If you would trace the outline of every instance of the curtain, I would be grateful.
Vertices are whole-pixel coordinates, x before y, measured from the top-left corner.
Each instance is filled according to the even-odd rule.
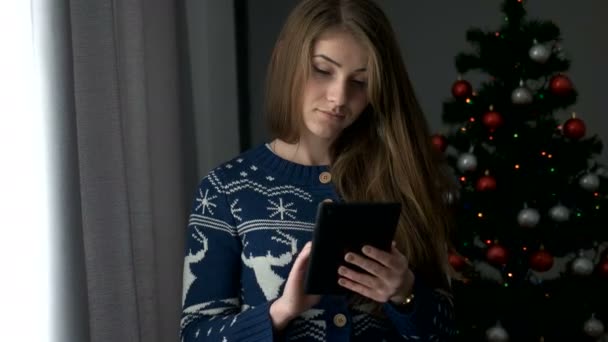
[[[191,151],[193,134],[184,134],[189,122],[180,111],[179,100],[178,55],[175,2],[168,0],[99,0],[91,1],[69,0],[49,2],[35,1],[33,23],[38,26],[36,40],[40,57],[48,67],[44,75],[53,135],[48,153],[55,158],[54,189],[56,231],[54,235],[56,252],[55,271],[59,273],[54,284],[56,340],[73,341],[173,341],[178,339],[183,261],[183,238],[189,204],[196,181],[195,161],[184,156],[184,151]]]

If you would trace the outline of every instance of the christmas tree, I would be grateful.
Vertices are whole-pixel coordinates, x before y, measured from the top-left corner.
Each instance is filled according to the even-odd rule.
[[[457,176],[458,190],[445,193],[454,210],[455,225],[450,263],[456,272],[453,283],[459,336],[459,341],[596,341],[606,338],[605,329],[608,319],[608,180],[605,169],[594,160],[603,148],[597,136],[587,136],[583,113],[573,113],[578,94],[568,75],[570,62],[563,52],[560,30],[553,22],[528,19],[523,0],[505,0],[502,5],[504,21],[498,30],[488,32],[477,29],[468,30],[466,38],[473,48],[472,52],[457,54],[455,64],[460,77],[452,86],[452,97],[443,103],[443,120],[451,130],[433,136],[433,144],[445,157]],[[466,78],[476,73],[485,78],[474,87]],[[565,112],[569,117],[557,118]]]

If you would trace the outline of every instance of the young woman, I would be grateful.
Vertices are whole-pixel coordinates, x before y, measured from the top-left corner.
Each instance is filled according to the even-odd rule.
[[[274,140],[246,152],[211,171],[199,185],[189,221],[184,271],[183,312],[181,326],[181,341],[410,341],[446,341],[452,334],[452,312],[447,273],[447,221],[440,193],[445,178],[434,159],[426,122],[415,98],[392,30],[384,13],[371,0],[302,0],[290,14],[277,42],[270,63],[267,88],[267,114]],[[303,290],[303,279],[310,252],[310,243],[318,204],[323,201],[399,201],[403,208],[391,253],[367,246],[359,253],[347,253],[344,260],[369,272],[362,273],[348,267],[339,268],[339,284],[353,292],[352,296],[307,296]]]

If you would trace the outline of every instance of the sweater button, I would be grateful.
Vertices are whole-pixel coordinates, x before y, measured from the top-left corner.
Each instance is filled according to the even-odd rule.
[[[321,183],[326,184],[330,182],[332,177],[330,172],[325,171],[320,174],[319,179]]]
[[[347,319],[345,315],[340,313],[341,314],[336,314],[333,319],[333,321],[336,326],[341,328],[342,327],[346,325],[347,321]]]

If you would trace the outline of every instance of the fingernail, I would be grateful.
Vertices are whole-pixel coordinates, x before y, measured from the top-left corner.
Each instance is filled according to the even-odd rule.
[[[367,254],[369,254],[371,252],[371,248],[368,246],[364,246],[362,249],[363,252]]]
[[[341,276],[342,275],[345,273],[345,268],[343,267],[339,267],[338,272]]]
[[[352,254],[348,253],[347,255],[346,253],[345,259],[348,261],[352,261],[354,258]]]

